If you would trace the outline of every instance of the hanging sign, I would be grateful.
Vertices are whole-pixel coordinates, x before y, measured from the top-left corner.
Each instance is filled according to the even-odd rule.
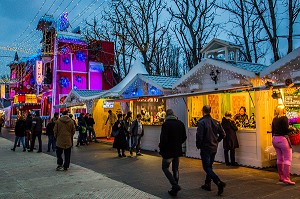
[[[41,85],[43,81],[42,69],[42,65],[43,65],[42,61],[38,61],[37,59],[36,64],[36,69],[35,67],[36,71],[36,81],[37,85]]]
[[[114,102],[108,101],[104,101],[103,104],[103,108],[114,108]]]

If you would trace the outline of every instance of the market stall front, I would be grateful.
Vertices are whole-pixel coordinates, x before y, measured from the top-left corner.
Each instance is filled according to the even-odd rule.
[[[65,108],[69,109],[71,113],[75,116],[74,119],[78,118],[80,113],[84,113],[84,114],[88,113],[92,114],[95,121],[94,129],[97,137],[107,137],[107,132],[108,130],[105,124],[108,114],[108,110],[113,110],[111,111],[116,112],[121,109],[120,103],[113,103],[107,102],[107,100],[101,97],[103,95],[108,92],[101,90],[72,90],[66,98],[65,101]]]
[[[196,147],[196,139],[197,123],[202,116],[202,109],[203,105],[210,105],[212,108],[212,117],[217,120],[221,121],[226,111],[230,111],[234,116],[239,113],[240,107],[245,107],[248,118],[246,122],[240,123],[236,122],[239,127],[237,134],[239,142],[239,147],[236,151],[236,161],[241,165],[263,168],[274,165],[275,161],[273,156],[265,152],[266,147],[272,145],[270,132],[274,109],[279,102],[271,97],[272,91],[268,90],[253,90],[252,87],[266,84],[266,79],[261,79],[258,75],[266,66],[258,64],[237,61],[236,56],[229,56],[229,54],[236,55],[239,46],[233,44],[222,40],[215,39],[209,43],[202,53],[208,58],[204,59],[196,66],[173,85],[173,89],[177,91],[177,94],[166,96],[166,103],[168,108],[173,107],[175,112],[180,112],[184,106],[187,117],[181,116],[187,127],[186,157],[200,158],[200,152]],[[220,162],[224,162],[224,155],[223,144],[222,141],[219,145],[215,160]]]
[[[166,115],[166,106],[165,99],[159,98],[163,95],[170,94],[173,83],[178,80],[178,78],[172,77],[159,76],[155,76],[144,74],[136,74],[129,83],[125,85],[123,89],[120,92],[120,97],[117,101],[122,101],[127,104],[123,106],[123,112],[127,113],[130,110],[133,114],[134,119],[138,113],[142,115],[142,121],[144,128],[144,135],[142,141],[141,148],[145,150],[158,151],[158,147],[161,129],[161,126],[165,119]]]
[[[287,55],[271,65],[267,68],[261,72],[261,76],[269,79],[269,88],[273,91],[270,95],[274,98],[277,98],[279,104],[283,104],[287,111],[287,116],[289,120],[290,127],[295,127],[296,129],[291,137],[293,151],[292,158],[291,173],[300,175],[300,87],[300,65],[299,67],[300,59],[300,48],[298,48],[293,51]]]

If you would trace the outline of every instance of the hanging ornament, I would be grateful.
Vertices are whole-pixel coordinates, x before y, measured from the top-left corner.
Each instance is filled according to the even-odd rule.
[[[78,89],[77,85],[74,84],[73,87],[74,90],[77,90]],[[72,100],[71,99],[71,101],[72,101]]]
[[[69,64],[70,63],[70,59],[66,57],[66,58],[63,59],[63,61],[65,64]]]
[[[81,51],[79,50],[76,54],[76,59],[83,62],[87,59],[86,58],[85,54]]]
[[[81,83],[82,81],[82,77],[79,75],[77,75],[75,79],[76,79],[77,82]]]
[[[60,86],[66,88],[69,86],[70,82],[71,81],[67,78],[69,77],[61,77],[60,82]]]

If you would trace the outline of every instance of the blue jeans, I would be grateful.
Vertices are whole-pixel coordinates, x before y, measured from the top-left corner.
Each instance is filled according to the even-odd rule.
[[[25,142],[25,137],[23,136],[24,137],[15,136],[14,147],[12,148],[16,148],[17,143],[21,141],[23,148],[24,149],[26,149]]]
[[[220,181],[219,177],[214,173],[212,166],[213,165],[216,153],[217,152],[213,152],[206,150],[201,150],[201,152],[200,152],[203,168],[206,173],[206,177],[205,184],[209,184],[211,181],[212,179],[215,184],[218,184]]]
[[[56,141],[54,135],[48,135],[48,150],[49,152],[52,144],[52,150],[55,151],[56,145]]]
[[[131,136],[131,142],[130,153],[132,153],[134,148],[136,148],[136,153],[140,152],[140,150],[141,136],[139,135],[135,135],[137,136]]]
[[[96,140],[96,137],[95,132],[93,127],[89,126],[90,127],[87,127],[88,132],[89,130],[89,135],[90,141],[95,140]]]
[[[178,171],[179,165],[179,157],[174,158],[164,159],[162,161],[162,169],[165,175],[169,181],[172,186],[174,186],[178,185],[179,177],[179,169]],[[172,166],[173,176],[172,174],[169,170],[170,165],[172,162]]]

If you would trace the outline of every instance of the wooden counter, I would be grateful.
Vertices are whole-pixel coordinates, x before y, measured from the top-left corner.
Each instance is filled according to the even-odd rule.
[[[159,151],[159,147],[158,147],[160,139],[161,127],[161,125],[143,125],[144,127],[144,135],[142,138],[141,145],[141,149],[152,151]]]
[[[236,161],[241,165],[260,168],[274,165],[274,157],[270,157],[266,154],[264,154],[264,149],[261,149],[260,144],[257,133],[256,134],[256,129],[241,129],[237,131],[237,135],[239,142],[239,147],[236,151]],[[200,151],[196,147],[196,128],[189,128],[187,135],[186,156],[194,158],[200,158]],[[216,153],[215,161],[220,162],[225,162],[224,155],[223,142],[220,142],[218,148],[217,155]]]

